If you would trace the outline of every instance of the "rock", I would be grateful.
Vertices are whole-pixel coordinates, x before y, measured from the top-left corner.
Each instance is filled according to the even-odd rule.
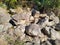
[[[2,24],[4,25],[3,31],[7,31],[8,29],[12,27],[13,26],[9,23]]]
[[[52,19],[57,25],[59,22],[59,18],[56,16],[55,15],[52,11],[51,13],[53,14],[50,15],[50,19]]]
[[[45,17],[44,17],[40,19],[39,19],[37,23],[38,24],[44,26],[46,24],[42,24],[45,22]]]
[[[0,7],[0,25],[1,23],[5,23],[9,22],[10,18],[11,19],[10,15],[7,10]]]
[[[3,23],[1,24],[5,23],[9,22],[9,21],[11,18],[9,14],[7,13],[8,14],[3,13],[0,13],[0,23]]]
[[[30,12],[26,13],[26,12],[18,14],[12,16],[14,19],[18,21],[20,18],[20,20],[25,19],[29,19],[30,15]],[[18,16],[17,17],[17,15],[18,15]]]
[[[60,23],[58,24],[56,24],[55,29],[56,31],[60,31]]]
[[[37,23],[38,24],[42,26],[43,27],[45,27],[47,25],[49,18],[50,17],[40,17],[40,18]]]
[[[8,43],[4,38],[4,37],[1,38],[0,36],[0,45],[8,45]]]
[[[33,14],[30,15],[34,16],[36,12],[35,8],[34,10],[33,8],[31,13]]]
[[[51,37],[51,33],[50,30],[51,32],[50,27],[44,27],[46,28],[42,28],[41,32],[45,35],[49,37]],[[47,31],[47,29],[48,29],[48,30]]]
[[[11,36],[15,35],[14,34],[14,29],[12,28],[10,28],[6,31],[8,35],[9,34]]]
[[[35,36],[41,36],[41,29],[38,24],[31,24],[31,25],[26,27],[26,32],[28,35]]]
[[[51,27],[46,26],[45,28],[50,35],[50,29]]]
[[[48,41],[45,41],[44,43],[43,41],[41,45],[53,45]]]
[[[28,42],[23,45],[33,45],[33,43],[32,42]]]
[[[51,39],[49,40],[47,41],[49,41],[51,45],[56,45],[55,40]]]
[[[49,17],[47,16],[43,17],[40,17],[39,21],[37,23],[41,25],[43,26],[41,27],[45,27],[47,24],[47,26],[51,26],[55,25],[55,22],[53,21],[49,21]]]
[[[4,27],[5,26],[1,24],[0,27],[0,32],[2,32]]]
[[[47,26],[51,26],[55,25],[55,22],[53,21],[49,21],[49,17],[47,15],[45,18],[46,21],[44,22]]]
[[[60,35],[59,37],[60,33],[56,31],[53,29],[51,29],[51,37],[54,41],[56,39],[60,40]]]
[[[12,18],[16,20],[15,22],[17,23],[20,24],[22,20],[23,22],[24,23],[29,23],[30,15],[31,15],[30,12],[26,13],[28,12],[24,12],[22,13],[13,15]],[[16,21],[17,21],[18,22],[16,22]]]
[[[10,19],[9,22],[13,27],[16,26],[17,26],[17,23],[16,25],[14,21],[16,21],[14,19]]]
[[[29,20],[31,21],[29,22],[33,22],[34,21],[34,17],[32,15]]]
[[[14,31],[14,33],[18,38],[19,36],[21,41],[22,40],[25,38],[25,33],[24,35],[25,30],[25,26],[24,25],[19,25]]]
[[[60,45],[60,40],[55,40],[56,45]]]
[[[11,8],[10,10],[12,13],[16,13],[16,11],[15,10]]]
[[[1,15],[3,12],[6,13],[9,11],[5,8],[0,7],[0,11]]]
[[[48,15],[46,14],[41,14],[38,16],[42,17],[46,17]]]
[[[40,39],[37,37],[34,39],[33,40],[34,45],[40,45]]]

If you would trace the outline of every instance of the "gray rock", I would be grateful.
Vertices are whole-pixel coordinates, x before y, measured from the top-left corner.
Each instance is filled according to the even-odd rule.
[[[56,16],[55,15],[52,11],[51,13],[52,13],[50,17],[50,19],[52,19],[57,25],[59,22],[59,18]]]
[[[23,45],[33,45],[32,42],[28,42]]]
[[[9,22],[10,18],[11,19],[10,15],[6,9],[5,8],[1,8],[0,6],[0,24],[3,23]]]
[[[55,40],[56,45],[60,45],[60,40]]]
[[[0,25],[0,32],[2,32],[3,31],[4,25]]]
[[[21,22],[21,20],[25,20],[27,24],[28,21],[29,23],[30,15],[31,15],[30,12],[24,12],[22,13],[13,15],[12,18],[16,20],[18,24],[19,23]]]
[[[56,25],[55,28],[56,31],[60,31],[60,23]]]
[[[53,45],[48,41],[45,41],[44,43],[43,41],[41,45]]]
[[[26,27],[26,32],[28,35],[35,36],[41,36],[41,27],[37,24],[31,24],[30,26]]]
[[[43,17],[40,19],[39,20],[37,23],[43,27],[48,26],[52,26],[56,23],[54,21],[50,21],[49,23],[49,18],[50,17],[47,16]]]
[[[8,14],[3,13],[0,13],[0,23],[5,23],[9,22],[9,21],[11,18],[9,14],[7,13]]]
[[[42,28],[41,32],[45,35],[49,37],[51,36],[51,32],[50,27],[46,26],[47,27]]]
[[[42,25],[40,26],[45,27],[47,22],[48,22],[48,19],[44,19],[47,17],[40,17],[42,18],[38,20],[37,24]]]
[[[7,31],[8,29],[12,27],[13,26],[9,23],[2,24],[4,25],[3,31]]]
[[[40,39],[37,37],[34,39],[33,40],[34,45],[40,45]]]
[[[51,29],[51,39],[55,40],[56,39],[60,40],[60,33],[59,32],[54,30],[55,29]]]
[[[25,26],[23,25],[19,25],[16,29],[15,27],[14,33],[18,38],[19,36],[21,41],[22,40],[25,38],[25,33],[24,35],[25,30]]]

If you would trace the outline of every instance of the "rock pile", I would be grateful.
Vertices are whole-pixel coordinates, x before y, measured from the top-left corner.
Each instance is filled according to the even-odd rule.
[[[16,13],[13,15],[11,16],[8,12],[7,13],[5,9],[0,8],[1,12],[0,10],[0,42],[4,42],[2,43],[0,43],[0,45],[23,45],[19,42],[23,41],[24,43],[22,44],[27,45],[59,45],[60,43],[60,31],[59,33],[60,29],[60,25],[59,18],[52,12],[48,14],[40,14],[38,10],[37,12],[35,9],[35,13],[34,15],[31,14],[34,13],[33,11],[32,13],[32,9],[31,11],[29,10],[24,10],[20,12],[22,13],[18,12],[20,13]],[[14,12],[16,12],[15,10]]]

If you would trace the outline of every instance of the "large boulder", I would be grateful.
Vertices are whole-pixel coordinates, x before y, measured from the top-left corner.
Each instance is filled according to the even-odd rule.
[[[37,37],[42,36],[41,29],[41,27],[37,24],[32,24],[28,26],[26,26],[26,33],[31,36],[39,36]]]
[[[15,22],[18,24],[22,23],[21,22],[21,20],[25,22],[22,22],[26,24],[29,23],[30,19],[29,21],[31,13],[32,12],[21,12],[23,13],[13,15],[12,18],[16,20]]]

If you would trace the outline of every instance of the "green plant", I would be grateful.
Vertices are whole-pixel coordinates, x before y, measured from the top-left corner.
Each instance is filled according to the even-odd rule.
[[[0,3],[0,7],[5,8],[7,8],[6,5],[1,2]]]
[[[51,9],[60,7],[60,0],[32,0],[38,7],[40,10],[43,6],[45,9],[51,8]]]
[[[5,0],[2,2],[6,4],[8,8],[15,8],[17,4],[17,0]]]
[[[16,40],[14,44],[15,45],[24,45],[24,42],[22,41]]]

